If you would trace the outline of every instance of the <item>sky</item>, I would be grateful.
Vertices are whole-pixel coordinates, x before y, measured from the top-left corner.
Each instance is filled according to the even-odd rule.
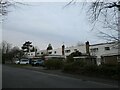
[[[21,47],[24,42],[27,41],[31,41],[33,45],[38,47],[41,50],[46,49],[49,43],[53,46],[54,50],[55,48],[59,48],[63,45],[61,44],[65,44],[66,46],[67,47],[76,45],[79,42],[84,43],[89,40],[90,44],[94,44],[99,43],[104,41],[97,37],[95,29],[91,31],[92,26],[93,27],[88,20],[88,16],[86,13],[87,8],[81,8],[82,4],[80,2],[73,5],[70,5],[64,8],[64,6],[69,2],[34,2],[28,3],[27,1],[27,5],[18,5],[15,7],[10,7],[9,10],[10,11],[7,16],[6,15],[2,26],[2,39],[10,43],[14,46],[18,46]]]

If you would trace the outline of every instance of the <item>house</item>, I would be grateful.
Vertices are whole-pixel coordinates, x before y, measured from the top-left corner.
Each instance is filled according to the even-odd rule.
[[[79,45],[75,46],[67,47],[64,46],[63,48],[63,46],[60,48],[55,49],[51,50],[41,50],[37,53],[39,53],[39,55],[48,54],[48,58],[49,56],[51,57],[60,56],[64,56],[65,58],[72,53],[76,51],[78,51],[85,55],[90,56],[94,59],[92,59],[93,61],[91,62],[94,62],[96,58],[96,64],[99,65],[102,63],[111,63],[109,62],[114,63],[112,62],[116,63],[120,62],[118,55],[118,50],[116,42],[102,43],[90,45],[88,41],[86,43],[78,46]],[[83,58],[86,58],[86,56],[82,56],[80,57],[75,57],[77,58],[81,58],[79,59]]]
[[[62,55],[47,55],[49,56],[45,56],[45,60],[53,59],[60,60],[65,60],[65,57]]]
[[[34,58],[35,56],[35,52],[24,52],[24,57],[27,58]]]
[[[112,62],[110,63],[116,62],[117,63],[118,52],[118,48],[116,43],[114,42],[111,42],[107,43],[102,43],[98,44],[90,45],[90,53],[92,56],[96,56],[97,58],[97,63],[98,65],[102,63],[107,63]]]

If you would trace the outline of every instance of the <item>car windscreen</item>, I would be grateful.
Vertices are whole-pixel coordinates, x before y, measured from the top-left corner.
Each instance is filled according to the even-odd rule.
[[[27,60],[20,60],[23,62],[29,61]]]
[[[31,62],[36,62],[38,60],[34,60]]]

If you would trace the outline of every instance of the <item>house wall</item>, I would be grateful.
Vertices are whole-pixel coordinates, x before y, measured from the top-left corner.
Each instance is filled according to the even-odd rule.
[[[119,56],[116,55],[112,55],[114,56],[103,56],[102,58],[102,62],[105,64],[117,64],[118,62],[117,57]]]
[[[25,52],[25,57],[27,58],[31,58],[35,57],[35,52]]]
[[[85,45],[81,45],[79,46],[74,46],[65,48],[65,55],[67,56],[76,51],[76,50],[82,53],[86,53],[86,46]],[[70,52],[67,52],[67,50],[70,50]]]
[[[100,45],[91,45],[90,47],[90,54],[93,55],[97,56],[97,58],[101,58],[102,55],[108,55],[112,54],[110,55],[117,54],[118,54],[118,50],[115,46],[114,44],[102,44]],[[99,49],[95,51],[91,51],[91,49],[93,49],[93,48],[97,48]],[[105,47],[109,47],[111,49],[109,50],[105,50]]]

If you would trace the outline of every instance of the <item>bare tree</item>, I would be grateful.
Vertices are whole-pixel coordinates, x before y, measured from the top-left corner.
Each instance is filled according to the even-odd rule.
[[[20,51],[19,47],[16,46],[12,48],[8,54],[9,59],[12,63],[13,61],[13,59],[16,58],[21,58],[21,54],[20,56],[21,52],[21,49]]]
[[[12,5],[13,5],[10,1],[6,0],[0,0],[0,15],[4,15],[8,13],[8,12],[7,8]]]
[[[29,5],[29,4],[21,2],[19,2],[15,0],[0,0],[0,21],[3,22],[6,17],[4,16],[7,16],[8,13],[12,11],[8,8],[12,7],[12,9],[20,8],[19,4],[20,5]]]
[[[2,54],[6,54],[6,53],[10,52],[11,48],[11,44],[5,41],[3,41],[2,44],[1,48],[2,46]]]
[[[11,44],[5,41],[2,41],[1,46],[1,48],[2,52],[1,50],[2,60],[3,65],[7,59],[8,59],[10,50],[11,50]]]
[[[9,43],[5,41],[3,41],[0,46],[0,49],[1,53],[0,51],[2,62],[4,65],[6,61],[7,62],[8,60],[8,62],[12,62],[13,60],[13,58],[20,58],[18,59],[22,58],[23,54],[22,50],[20,50],[20,48],[16,46],[12,47],[13,46]]]
[[[80,41],[78,41],[76,45],[76,46],[80,46],[85,44],[84,43]]]
[[[120,12],[120,2],[119,0],[112,2],[111,2],[108,0],[103,0],[101,3],[100,0],[96,0],[95,2],[91,2],[91,5],[90,3],[88,12],[90,16],[89,19],[93,25],[93,28],[91,29],[96,29],[96,27],[100,26],[100,24],[103,29],[101,30],[98,29],[99,33],[99,37],[101,37],[107,40],[112,41],[119,41],[120,39],[118,36],[119,36],[118,33],[120,33],[119,22],[120,24],[120,14],[119,16]]]
[[[92,30],[97,30],[98,34],[98,37],[105,39],[108,41],[119,41],[120,39],[119,35],[120,31],[120,1],[118,0],[113,1],[107,0],[96,0],[93,2],[85,2],[81,5],[85,8],[86,7],[88,8],[87,13],[88,19],[93,26]],[[76,4],[74,3],[78,1],[76,0],[70,0],[72,1],[68,3],[65,7],[70,5],[72,4]]]

